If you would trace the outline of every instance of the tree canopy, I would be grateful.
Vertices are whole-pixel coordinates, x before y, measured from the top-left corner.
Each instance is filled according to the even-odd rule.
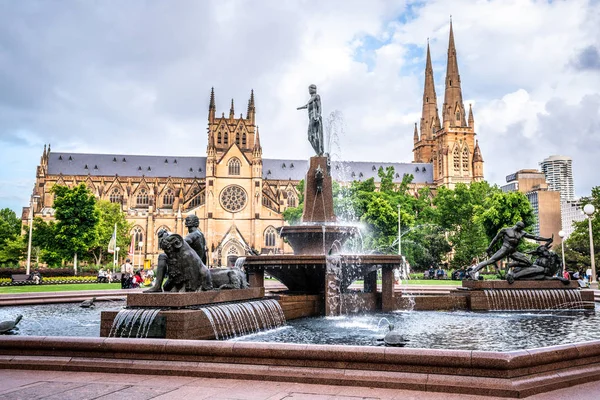
[[[55,229],[55,236],[60,245],[60,250],[65,258],[69,258],[74,257],[74,268],[77,273],[77,255],[87,252],[93,245],[97,239],[97,232],[96,227],[99,217],[95,206],[96,200],[94,196],[83,183],[71,189],[65,186],[56,185],[51,189],[55,196],[54,205],[56,222]]]

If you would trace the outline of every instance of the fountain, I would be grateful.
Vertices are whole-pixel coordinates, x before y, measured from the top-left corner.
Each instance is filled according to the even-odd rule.
[[[338,224],[333,209],[331,166],[330,156],[324,151],[323,128],[320,97],[317,93],[315,84],[308,88],[311,97],[308,103],[298,109],[307,108],[309,116],[308,139],[317,155],[310,158],[308,171],[305,178],[304,207],[301,224],[294,226],[284,226],[279,233],[292,247],[294,255],[285,255],[251,256],[246,258],[245,265],[252,284],[262,286],[265,272],[281,281],[289,289],[288,293],[279,297],[280,302],[298,304],[300,299],[305,299],[304,315],[319,314],[328,316],[341,314],[345,308],[354,312],[379,309],[390,311],[394,308],[393,269],[400,267],[402,257],[393,255],[359,255],[339,254],[346,241],[358,234],[358,227]],[[377,272],[379,268],[383,270],[383,286],[381,298],[376,290]],[[348,288],[352,282],[359,279],[365,280],[362,292],[350,291]]]

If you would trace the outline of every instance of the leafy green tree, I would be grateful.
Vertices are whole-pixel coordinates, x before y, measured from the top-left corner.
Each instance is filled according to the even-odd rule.
[[[0,264],[8,263],[11,264],[15,264],[26,257],[27,243],[25,240],[25,236],[18,235],[11,238],[5,240],[0,249]]]
[[[526,231],[532,228],[535,223],[535,217],[533,209],[526,196],[520,192],[511,192],[505,193],[499,190],[495,190],[484,201],[483,210],[479,210],[479,215],[478,217],[483,225],[487,238],[491,241],[500,229],[508,226],[512,226],[520,221],[524,222]]]
[[[96,226],[98,222],[98,212],[95,207],[96,200],[94,196],[83,183],[71,189],[65,186],[56,185],[51,189],[55,195],[54,205],[56,222],[55,229],[55,236],[60,247],[61,252],[65,258],[69,258],[73,257],[75,274],[77,274],[77,258],[78,254],[84,254],[92,247],[96,240],[97,235]]]
[[[124,249],[129,245],[130,237],[128,233],[132,225],[127,222],[124,214],[121,210],[121,204],[113,203],[103,200],[96,202],[96,208],[98,215],[98,222],[96,227],[97,233],[95,241],[91,245],[90,251],[94,259],[96,265],[101,265],[104,256],[107,254],[109,241],[111,240],[116,224],[117,228],[117,236],[116,245]]]
[[[17,217],[15,212],[9,208],[0,209],[0,244],[4,243],[9,240],[13,239],[20,234],[21,228],[21,220]]]
[[[55,225],[54,221],[45,222],[42,218],[36,217],[33,222],[32,240],[32,244],[35,248],[39,248],[39,257],[41,261],[46,263],[50,266],[54,266],[60,264],[63,258],[61,254],[61,248],[56,238]]]
[[[451,263],[454,267],[469,265],[472,259],[484,255],[488,242],[483,224],[478,216],[483,212],[486,198],[492,194],[494,190],[487,182],[475,182],[469,185],[458,183],[454,189],[449,189],[441,186],[433,202],[437,209],[438,224],[448,232],[448,239],[452,246],[454,253]]]

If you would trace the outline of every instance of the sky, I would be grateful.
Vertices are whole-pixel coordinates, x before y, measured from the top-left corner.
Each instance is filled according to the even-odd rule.
[[[317,84],[325,116],[337,110],[343,117],[344,131],[335,150],[341,159],[359,161],[412,162],[413,124],[420,119],[423,91],[426,44],[430,42],[439,108],[443,102],[450,15],[452,19],[465,104],[472,104],[477,134],[485,163],[483,171],[488,182],[503,185],[507,175],[524,168],[538,168],[540,161],[552,154],[572,156],[576,196],[586,196],[600,181],[600,1],[464,0],[405,1],[399,0],[234,0],[22,1],[0,0],[0,208],[9,207],[17,212],[28,203],[44,144],[51,143],[53,151],[68,152],[200,156],[206,155],[208,106],[211,87],[215,88],[217,113],[228,112],[233,98],[236,114],[245,113],[251,88],[254,92],[264,158],[307,159],[313,152],[306,138],[306,111],[295,110],[309,99],[308,84]]]

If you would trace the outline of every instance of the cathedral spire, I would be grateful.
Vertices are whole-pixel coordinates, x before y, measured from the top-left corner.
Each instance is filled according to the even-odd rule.
[[[473,162],[483,162],[483,158],[481,152],[478,142],[478,140],[476,140],[476,143],[473,156]]]
[[[256,132],[255,137],[254,146],[253,150],[255,155],[260,155],[262,152],[261,143],[260,145],[259,129],[257,125],[256,127]]]
[[[254,95],[253,90],[251,90],[250,101],[249,99],[248,106],[247,115],[246,119],[250,120],[251,124],[254,125],[255,121],[255,106]]]
[[[474,119],[472,110],[472,106],[473,105],[469,104],[469,110],[468,121],[468,125],[470,128],[474,128]]]
[[[216,109],[215,102],[214,87],[212,87],[211,90],[209,108],[209,116],[208,118],[210,123],[213,123],[215,118]]]
[[[233,120],[235,118],[234,101],[232,98],[231,103],[230,113],[229,116],[230,120]]]
[[[466,126],[465,113],[462,97],[462,93],[456,51],[454,36],[453,31],[452,20],[450,20],[450,27],[447,64],[445,87],[445,92],[443,114],[443,122],[445,126]]]
[[[421,139],[433,139],[433,132],[440,128],[439,123],[439,119],[437,105],[437,98],[435,90],[433,71],[429,43],[428,39],[425,73],[425,78],[422,107],[421,130]]]
[[[419,141],[419,135],[417,129],[417,123],[415,123],[414,130],[413,140],[414,144],[418,143]]]

